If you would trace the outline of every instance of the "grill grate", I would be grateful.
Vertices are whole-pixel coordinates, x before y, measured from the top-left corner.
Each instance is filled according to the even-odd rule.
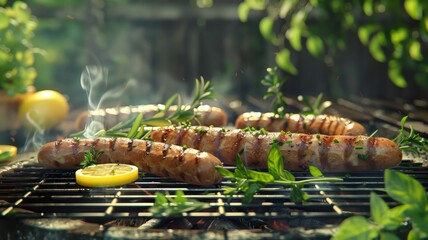
[[[227,179],[215,186],[201,187],[175,181],[171,179],[158,177],[149,174],[140,178],[134,183],[119,187],[103,188],[87,188],[76,185],[73,170],[46,169],[30,161],[19,168],[13,168],[2,173],[0,180],[0,212],[2,221],[11,221],[24,222],[26,227],[42,220],[59,221],[59,219],[80,220],[89,226],[97,226],[94,236],[115,236],[121,231],[147,234],[148,229],[129,228],[130,222],[139,221],[141,225],[150,219],[156,223],[149,230],[153,237],[162,233],[158,230],[166,228],[184,231],[181,221],[188,221],[186,229],[197,235],[201,229],[210,230],[214,236],[217,230],[227,230],[228,235],[239,229],[247,230],[253,233],[257,230],[261,234],[271,234],[274,238],[277,231],[285,231],[290,234],[297,229],[303,229],[306,235],[310,229],[318,237],[322,235],[329,236],[337,225],[346,218],[352,215],[369,216],[369,198],[371,190],[377,193],[392,207],[397,204],[384,193],[383,171],[346,174],[337,173],[325,175],[331,177],[343,177],[343,182],[307,184],[303,190],[309,194],[310,202],[299,205],[290,202],[288,189],[269,185],[262,189],[251,204],[242,205],[240,195],[230,198],[221,194],[221,187],[232,184]],[[177,190],[183,190],[187,198],[209,203],[210,208],[184,214],[178,217],[163,219],[153,219],[148,209],[155,202],[155,192],[159,191],[173,193]],[[401,165],[395,168],[417,179],[428,189],[428,168],[408,160],[404,160]],[[301,180],[310,176],[305,173],[295,173],[296,178]],[[168,233],[164,232],[165,239],[171,237]],[[39,227],[46,230],[43,221]],[[148,223],[139,226],[146,227]],[[118,227],[119,222],[124,225]],[[225,236],[220,233],[221,239]]]
[[[228,197],[222,195],[221,187],[232,184],[226,180],[217,185],[206,187],[201,187],[175,181],[171,179],[158,177],[148,174],[138,179],[135,183],[113,188],[84,188],[76,184],[73,170],[46,169],[36,164],[34,157],[29,156],[11,166],[0,167],[0,238],[11,239],[170,239],[174,238],[215,239],[329,239],[339,224],[348,217],[354,215],[369,216],[370,208],[370,193],[375,192],[381,196],[390,207],[397,205],[385,192],[384,187],[383,171],[368,172],[324,174],[329,177],[342,177],[344,182],[307,184],[303,190],[309,194],[310,201],[301,205],[291,204],[289,196],[290,190],[271,185],[261,189],[251,204],[241,205],[241,196]],[[369,133],[379,129],[379,136],[394,138],[400,127],[400,117],[389,113],[393,112],[408,113],[410,121],[418,127],[414,130],[427,137],[426,112],[427,100],[423,105],[396,104],[402,108],[392,110],[386,114],[378,109],[391,109],[381,105],[357,98],[350,100],[340,100],[328,109],[334,113],[360,121],[366,126]],[[187,198],[209,203],[209,208],[169,218],[154,218],[148,210],[154,204],[156,191],[173,193],[177,190],[183,190]],[[428,190],[428,156],[419,157],[408,155],[396,169],[415,178]],[[299,181],[310,176],[306,173],[293,173]]]

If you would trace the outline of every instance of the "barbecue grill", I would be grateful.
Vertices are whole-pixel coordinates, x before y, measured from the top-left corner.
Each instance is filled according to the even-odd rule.
[[[222,194],[222,187],[233,184],[227,179],[216,185],[205,187],[196,186],[148,174],[142,176],[134,183],[118,187],[100,188],[86,188],[76,184],[74,176],[75,169],[47,169],[37,164],[34,152],[19,156],[16,162],[0,167],[0,226],[2,234],[1,238],[10,239],[167,239],[175,238],[210,239],[279,239],[283,238],[304,239],[329,239],[334,233],[338,225],[346,218],[357,215],[368,217],[370,213],[370,192],[377,192],[391,207],[399,204],[385,194],[384,186],[383,171],[324,174],[328,177],[342,177],[344,182],[306,184],[303,190],[310,196],[310,201],[302,204],[295,204],[290,201],[290,190],[274,185],[269,185],[261,189],[250,204],[242,204],[242,196],[236,195],[230,197]],[[159,191],[174,196],[175,190],[183,190],[187,198],[209,203],[209,208],[169,217],[154,217],[148,210],[155,203],[155,193]],[[361,120],[367,127],[379,129],[383,136],[390,136],[399,129],[399,119],[392,117],[378,117],[376,111],[364,108],[354,109],[362,104],[351,100],[340,100],[331,108],[341,114]],[[428,168],[425,156],[406,155],[401,164],[394,169],[412,176],[428,190]],[[300,180],[311,177],[308,172],[295,172],[296,179]],[[426,123],[422,122],[418,126],[422,130]],[[426,130],[418,132],[426,137]],[[406,234],[406,226],[403,226],[403,234]]]

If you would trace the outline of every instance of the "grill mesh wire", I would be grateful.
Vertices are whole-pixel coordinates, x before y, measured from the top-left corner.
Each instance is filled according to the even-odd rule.
[[[184,214],[171,219],[185,219],[191,222],[191,228],[212,228],[217,229],[208,224],[222,219],[226,221],[232,221],[233,225],[221,223],[219,228],[240,229],[265,229],[260,234],[268,230],[284,230],[289,231],[295,228],[301,228],[314,230],[330,228],[336,226],[347,217],[354,215],[369,216],[370,207],[369,202],[370,192],[375,191],[391,206],[398,205],[384,193],[383,171],[373,172],[346,173],[325,174],[329,177],[342,177],[344,182],[307,184],[303,190],[309,194],[310,201],[301,205],[291,203],[289,197],[290,190],[274,185],[269,185],[261,190],[255,197],[252,203],[244,205],[241,202],[241,196],[228,197],[221,194],[221,187],[232,184],[226,179],[216,186],[201,187],[179,182],[172,179],[163,178],[148,174],[140,178],[134,183],[119,187],[101,188],[86,188],[75,184],[74,170],[48,169],[33,163],[28,163],[19,168],[14,168],[2,173],[0,180],[1,218],[5,220],[52,219],[78,219],[88,223],[110,226],[112,222],[120,220],[127,221],[142,219],[141,224],[152,218],[152,214],[147,210],[155,203],[155,192],[159,191],[173,195],[176,190],[183,190],[187,198],[199,200],[210,204],[210,208]],[[428,168],[405,159],[396,169],[417,179],[428,190]],[[310,176],[306,173],[295,173],[296,178],[300,180]],[[170,228],[179,230],[181,225],[165,224]],[[153,226],[153,230],[165,228],[161,223]],[[171,217],[164,222],[170,222]],[[201,221],[206,224],[196,224]]]

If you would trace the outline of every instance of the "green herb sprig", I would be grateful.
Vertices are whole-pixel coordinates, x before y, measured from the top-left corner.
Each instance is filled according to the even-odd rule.
[[[398,229],[403,222],[410,220],[412,228],[406,239],[428,239],[428,201],[426,192],[422,185],[415,179],[403,173],[393,170],[388,169],[384,171],[385,189],[388,196],[402,204],[390,209],[386,202],[377,194],[372,192],[370,196],[370,218],[367,219],[362,216],[353,216],[344,220],[340,225],[336,233],[333,237],[332,240],[361,239],[400,239],[392,232]]]
[[[84,168],[88,167],[89,166],[94,165],[96,164],[98,159],[104,152],[105,151],[95,151],[95,149],[92,145],[89,150],[90,151],[85,152],[84,159],[80,164],[81,167]]]
[[[312,102],[309,97],[300,95],[298,96],[298,100],[302,102],[302,103],[306,106],[302,109],[301,114],[308,115],[312,114],[315,115],[321,115],[324,111],[324,110],[332,105],[332,101],[323,101],[322,103],[323,93],[320,93],[315,100],[315,101]]]
[[[182,190],[177,190],[175,194],[177,196],[174,198],[169,197],[168,194],[165,195],[159,192],[156,192],[155,205],[151,207],[150,206],[149,210],[153,215],[166,217],[168,216],[181,214],[186,212],[195,211],[206,208],[208,208],[211,206],[207,203],[199,202],[199,201],[186,198]]]
[[[408,134],[405,128],[405,124],[408,118],[408,116],[404,116],[401,120],[401,128],[398,135],[392,140],[397,143],[397,144],[402,151],[412,152],[419,155],[420,153],[424,152],[428,152],[428,140],[420,136],[419,134],[415,133],[415,132],[412,126],[410,126],[410,131]]]
[[[263,97],[263,99],[267,99],[272,98],[272,112],[276,114],[281,118],[285,116],[287,108],[287,105],[285,97],[281,91],[281,89],[286,80],[284,77],[280,77],[277,72],[277,67],[272,67],[274,68],[267,68],[267,70],[268,74],[261,80],[261,84],[268,87],[267,92]]]
[[[222,176],[230,178],[234,184],[233,187],[223,187],[224,191],[223,194],[227,195],[231,195],[244,192],[243,203],[250,203],[253,199],[254,195],[263,187],[272,183],[286,187],[290,187],[291,191],[290,198],[292,202],[299,203],[308,200],[308,196],[302,189],[306,183],[323,182],[333,182],[342,181],[342,178],[330,178],[324,177],[320,170],[313,166],[309,166],[309,170],[313,178],[297,181],[296,181],[294,176],[288,171],[284,169],[284,159],[276,142],[273,142],[268,157],[268,172],[257,171],[246,168],[239,155],[237,155],[236,162],[236,169],[232,172],[220,166],[219,165],[216,169]]]
[[[196,108],[200,106],[204,100],[215,99],[215,94],[213,90],[213,86],[210,81],[206,81],[202,76],[200,79],[195,81],[195,93],[192,101],[190,105],[183,105],[181,95],[177,93],[170,97],[162,107],[158,108],[157,112],[152,118],[144,118],[142,113],[132,116],[128,119],[120,122],[108,130],[102,130],[94,134],[97,137],[122,137],[143,139],[147,139],[150,132],[150,130],[144,127],[158,127],[174,125],[184,125],[189,124],[189,122],[193,120],[198,121],[198,117],[194,110]],[[170,114],[166,115],[174,104],[178,107]],[[74,137],[83,135],[84,131],[83,131],[70,135]]]

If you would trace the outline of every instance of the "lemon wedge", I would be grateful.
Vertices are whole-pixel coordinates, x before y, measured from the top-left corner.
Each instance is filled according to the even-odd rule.
[[[124,164],[117,164],[113,163],[111,164],[98,164],[89,166],[82,169],[77,170],[75,174],[77,184],[88,187],[106,187],[117,186],[127,184],[135,181],[138,177],[138,169],[136,166]]]
[[[11,159],[15,157],[17,154],[17,147],[10,145],[0,145],[0,162],[6,161]]]

